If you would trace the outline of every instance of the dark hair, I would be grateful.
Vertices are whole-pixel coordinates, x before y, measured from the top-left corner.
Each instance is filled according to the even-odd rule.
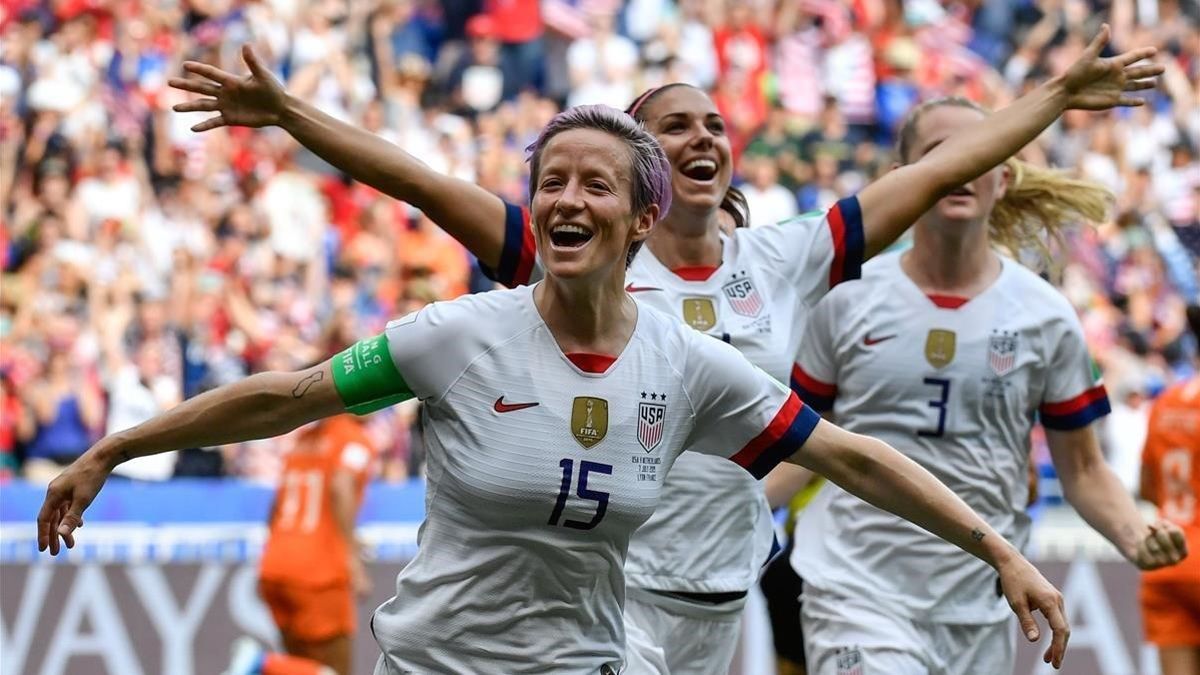
[[[729,214],[736,227],[749,227],[749,214],[748,205],[745,195],[737,188],[731,185],[727,189],[719,208]],[[639,122],[645,123],[644,109],[646,105],[667,90],[679,87],[688,87],[703,91],[689,84],[680,82],[675,82],[647,90],[634,99],[633,103],[626,109],[627,113]]]
[[[542,155],[547,144],[555,135],[574,129],[593,129],[605,132],[624,142],[629,152],[632,175],[632,209],[635,214],[643,214],[652,204],[658,207],[656,223],[666,215],[671,203],[670,166],[664,151],[655,137],[629,115],[607,105],[584,105],[574,107],[555,115],[527,150],[530,167],[529,196],[531,203],[537,185]],[[627,260],[627,267],[644,242],[635,240],[631,245]]]

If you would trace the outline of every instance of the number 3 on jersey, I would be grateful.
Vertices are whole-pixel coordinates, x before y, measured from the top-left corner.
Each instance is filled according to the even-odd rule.
[[[588,474],[595,473],[611,475],[613,470],[611,465],[588,461],[580,461],[577,495],[582,499],[596,502],[596,510],[590,521],[585,522],[568,519],[561,523],[565,527],[583,530],[590,530],[600,523],[606,512],[610,493],[587,489]],[[565,458],[558,464],[562,469],[562,480],[555,506],[548,522],[549,525],[559,525],[571,487],[574,465],[573,460]]]
[[[923,384],[939,387],[937,398],[928,401],[928,406],[937,410],[936,430],[923,429],[917,431],[919,437],[940,437],[944,436],[947,411],[947,406],[950,390],[950,381],[947,379],[926,377]]]

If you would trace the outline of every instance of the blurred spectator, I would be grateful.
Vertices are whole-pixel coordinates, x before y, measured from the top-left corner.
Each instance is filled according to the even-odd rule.
[[[790,218],[798,213],[796,196],[790,191],[778,183],[778,166],[771,158],[764,156],[746,157],[742,160],[742,174],[748,180],[739,186],[746,198],[749,211],[749,220],[750,226],[775,223]]]
[[[631,102],[636,92],[634,88],[635,67],[638,63],[638,51],[636,45],[629,39],[615,33],[615,7],[605,6],[610,3],[593,2],[586,13],[589,30],[588,36],[575,41],[568,49],[566,55],[571,87],[567,100],[567,106],[602,103],[624,108]]]
[[[34,417],[35,432],[26,450],[24,474],[27,479],[38,482],[49,482],[60,470],[79,456],[98,438],[101,431],[104,411],[100,392],[92,373],[87,373],[73,361],[68,345],[52,339],[43,377],[29,389],[27,403]]]
[[[108,387],[109,402],[105,434],[111,434],[137,425],[172,407],[182,399],[178,380],[162,372],[163,361],[158,343],[146,340],[136,350],[133,362],[115,364]],[[164,480],[172,476],[176,459],[174,452],[135,458],[118,466],[113,472],[118,475],[143,480]]]
[[[542,84],[544,55],[543,34],[543,24],[538,0],[484,0],[485,12],[492,17],[498,28],[497,35],[502,43],[501,60],[504,77],[503,98],[511,101],[519,93],[528,89],[540,90]]]
[[[0,470],[46,480],[104,430],[130,424],[157,409],[262,368],[303,366],[340,340],[381,330],[386,321],[433,301],[484,287],[465,251],[421,214],[356,184],[275,130],[225,129],[197,136],[188,129],[207,115],[170,112],[187,95],[164,86],[185,59],[209,60],[239,72],[238,45],[251,41],[292,92],[399,145],[434,168],[479,184],[518,204],[527,194],[524,148],[560,105],[587,100],[622,106],[644,88],[682,80],[710,89],[726,121],[756,225],[831,204],[890,166],[895,124],[921,98],[960,93],[996,108],[1065,67],[1103,20],[1113,25],[1113,50],[1154,44],[1168,70],[1146,106],[1102,115],[1073,112],[1025,149],[1025,156],[1101,181],[1115,193],[1112,218],[1074,232],[1049,273],[1077,309],[1118,410],[1103,437],[1110,460],[1125,462],[1141,430],[1144,402],[1192,371],[1197,345],[1184,328],[1183,307],[1200,299],[1196,257],[1200,249],[1200,14],[1195,3],[1172,0],[1030,0],[1012,3],[947,0],[319,0],[315,2],[86,3],[27,0],[0,11]],[[289,439],[182,453],[176,473],[242,476],[273,483]],[[383,458],[385,480],[421,475],[423,453],[416,404],[375,414],[366,425]],[[161,478],[171,471],[164,465],[142,475]]]
[[[451,109],[468,115],[492,110],[500,103],[504,90],[504,73],[501,67],[500,54],[499,32],[494,19],[487,14],[478,14],[466,22],[467,47],[449,71],[443,87],[448,97]]]

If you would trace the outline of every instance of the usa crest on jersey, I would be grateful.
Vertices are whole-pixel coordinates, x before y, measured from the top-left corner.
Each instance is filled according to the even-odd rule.
[[[1018,340],[1017,333],[1006,331],[994,331],[989,338],[988,357],[988,365],[996,375],[1002,376],[1012,371],[1015,366]]]
[[[842,648],[836,656],[837,675],[864,675],[864,660],[861,648],[855,647],[851,649]]]
[[[666,404],[642,400],[639,404],[637,437],[639,442],[647,453],[651,452],[662,441],[665,424]],[[659,394],[651,394],[656,400]],[[642,398],[646,398],[646,393],[642,393]]]
[[[729,282],[724,285],[722,289],[732,308],[738,314],[749,317],[756,317],[763,308],[764,304],[747,273],[741,272],[734,274]]]

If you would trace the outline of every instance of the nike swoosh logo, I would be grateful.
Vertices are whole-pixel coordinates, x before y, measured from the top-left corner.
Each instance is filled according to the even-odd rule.
[[[636,286],[631,284],[624,289],[628,292],[631,293],[647,291],[660,291],[664,289],[656,287]]]
[[[540,402],[518,403],[512,404],[504,402],[504,396],[500,396],[496,401],[493,408],[496,413],[506,413],[521,410],[538,406]]]
[[[873,338],[869,334],[865,336],[864,335],[863,344],[867,346],[871,346],[897,337],[896,334],[889,335]]]

